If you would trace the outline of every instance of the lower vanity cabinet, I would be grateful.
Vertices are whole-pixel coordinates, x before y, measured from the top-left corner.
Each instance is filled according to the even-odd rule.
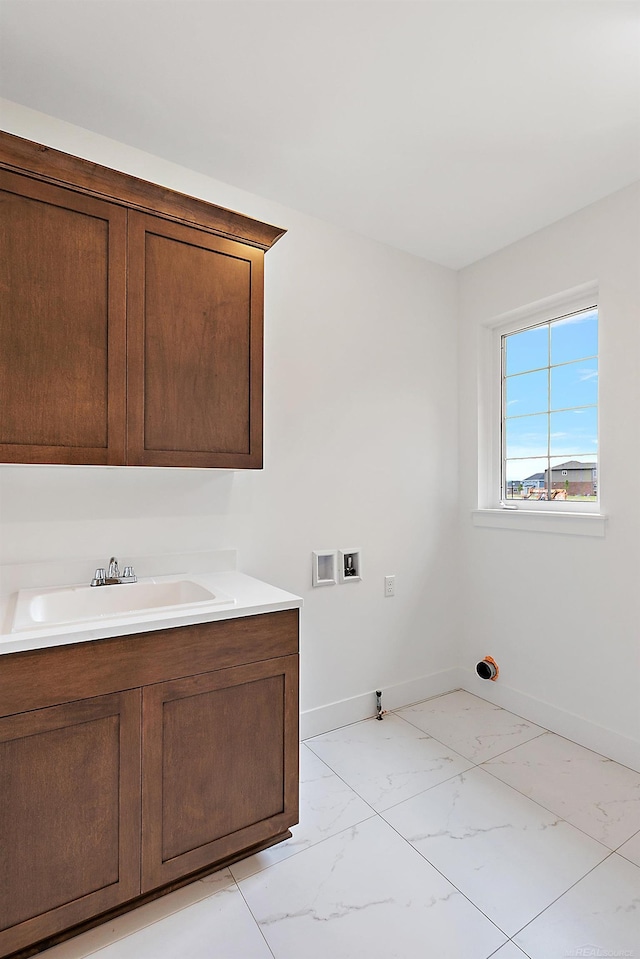
[[[32,955],[34,943],[50,945],[72,928],[126,910],[185,881],[286,838],[298,817],[298,610],[290,610],[2,656],[0,660],[0,957]]]
[[[0,955],[5,956],[28,943],[44,938],[107,910],[139,894],[140,766],[140,690],[132,690],[27,712],[0,719]]]
[[[297,657],[286,657],[181,679],[143,689],[143,792],[142,892],[148,891],[202,867],[285,832],[291,824],[291,811],[297,808],[297,771],[286,767],[297,760],[297,743],[287,741],[297,729]]]

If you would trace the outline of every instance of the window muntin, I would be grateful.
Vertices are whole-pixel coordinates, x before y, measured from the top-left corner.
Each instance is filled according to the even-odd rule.
[[[554,500],[563,503],[597,502],[598,426],[598,308],[594,306],[502,335],[501,340],[502,371],[501,500],[522,500],[524,505]]]

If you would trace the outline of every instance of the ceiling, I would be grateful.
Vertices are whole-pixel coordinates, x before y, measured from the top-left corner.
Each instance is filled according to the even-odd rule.
[[[0,95],[449,267],[462,267],[640,178],[640,3],[630,0],[471,0],[386,0],[252,0],[0,0]]]

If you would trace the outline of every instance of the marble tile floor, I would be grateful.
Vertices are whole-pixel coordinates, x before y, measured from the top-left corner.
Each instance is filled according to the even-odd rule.
[[[382,722],[370,719],[301,743],[300,821],[291,839],[43,953],[42,959],[306,959],[544,959],[575,957],[622,957],[640,959],[640,775],[468,693],[459,690],[386,715]]]

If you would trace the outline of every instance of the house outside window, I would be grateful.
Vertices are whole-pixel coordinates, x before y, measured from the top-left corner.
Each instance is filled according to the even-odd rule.
[[[598,308],[594,304],[574,311],[561,312],[541,322],[523,321],[500,333],[501,364],[500,497],[502,502],[527,508],[571,508],[597,508],[598,498]]]

